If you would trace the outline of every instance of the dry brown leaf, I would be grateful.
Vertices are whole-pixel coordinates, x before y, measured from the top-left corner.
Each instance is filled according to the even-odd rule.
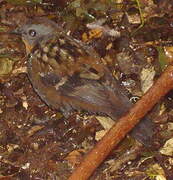
[[[77,149],[79,150],[75,150],[69,153],[65,158],[65,160],[67,160],[72,167],[74,167],[79,164],[82,158],[82,154],[86,152],[85,151],[84,149]]]
[[[44,126],[39,125],[35,125],[37,126],[34,126],[27,132],[28,136],[29,137],[36,133],[38,131],[44,128]]]

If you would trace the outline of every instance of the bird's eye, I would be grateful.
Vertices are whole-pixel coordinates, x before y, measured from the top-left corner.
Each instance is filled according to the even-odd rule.
[[[36,31],[32,29],[30,31],[29,29],[29,34],[31,37],[35,37],[36,35]]]

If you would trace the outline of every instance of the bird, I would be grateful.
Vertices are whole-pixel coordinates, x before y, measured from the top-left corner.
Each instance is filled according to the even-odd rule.
[[[44,102],[50,107],[54,109],[59,110],[67,117],[75,110],[84,110],[90,113],[95,113],[107,115],[113,119],[119,118],[129,111],[133,104],[129,100],[127,91],[125,89],[113,75],[109,68],[106,65],[104,61],[94,49],[81,41],[74,38],[66,33],[63,28],[53,21],[44,17],[36,17],[27,21],[26,23],[15,29],[15,33],[20,35],[25,45],[28,59],[27,61],[28,77],[35,91]],[[132,136],[143,144],[147,145],[152,136],[151,120],[146,118],[131,131]]]

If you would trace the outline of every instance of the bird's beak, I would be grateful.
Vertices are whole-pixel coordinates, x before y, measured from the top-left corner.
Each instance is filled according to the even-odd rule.
[[[33,46],[30,45],[28,41],[26,41],[26,39],[21,35],[24,33],[22,29],[21,28],[18,28],[14,29],[15,30],[8,32],[11,34],[20,35],[21,37],[23,42],[24,42],[26,48],[26,52],[28,55],[31,51],[33,47]]]
[[[21,28],[17,28],[9,32],[10,34],[21,35],[22,35],[22,31]]]

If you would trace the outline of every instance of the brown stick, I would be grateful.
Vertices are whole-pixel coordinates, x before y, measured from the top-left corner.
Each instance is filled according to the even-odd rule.
[[[68,180],[85,180],[89,178],[93,172],[101,163],[108,155],[112,150],[125,136],[139,121],[139,119],[143,117],[158,101],[161,97],[165,95],[169,90],[173,88],[173,67],[171,64],[156,82],[142,98],[133,106],[127,114],[118,120],[118,121],[106,134],[96,145],[85,157],[78,168],[77,168],[69,178]]]

